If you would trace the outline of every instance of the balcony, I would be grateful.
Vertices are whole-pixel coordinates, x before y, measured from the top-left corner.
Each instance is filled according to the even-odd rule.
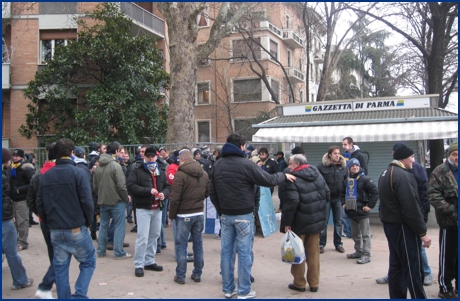
[[[282,33],[281,29],[280,29],[276,26],[270,22],[268,21],[260,21],[260,25],[259,29],[267,29],[279,37],[282,38]]]
[[[305,74],[300,70],[294,67],[287,67],[286,70],[289,80],[296,82],[305,82]]]
[[[2,64],[2,90],[8,90],[11,88],[10,75],[10,64]]]
[[[134,23],[131,32],[132,36],[142,35],[146,35],[160,39],[165,39],[164,24],[164,20],[158,17],[147,11],[135,4],[131,2],[120,2],[120,8],[123,13],[127,16],[132,19],[133,23]]]
[[[2,2],[2,19],[6,19],[11,18],[11,2]]]
[[[301,39],[299,35],[295,33],[293,29],[283,29],[282,36],[283,39],[286,44],[290,47],[295,49],[296,48],[303,48],[304,46],[303,39]]]
[[[313,59],[315,63],[323,63],[324,61],[324,52],[320,49],[316,51],[315,50],[313,57]]]

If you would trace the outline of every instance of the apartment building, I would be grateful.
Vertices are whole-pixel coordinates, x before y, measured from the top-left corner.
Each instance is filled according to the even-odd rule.
[[[27,87],[28,82],[34,78],[36,72],[46,67],[46,60],[52,58],[56,45],[65,45],[71,40],[76,39],[79,30],[74,18],[83,18],[86,12],[94,10],[98,2],[2,2],[2,145],[9,148],[20,147],[26,148],[39,146],[41,140],[33,138],[29,140],[21,136],[17,129],[24,123],[28,112],[27,105],[29,101],[23,95],[22,90]],[[164,21],[152,2],[119,2],[119,6],[126,16],[133,20],[132,35],[147,35],[159,39],[156,47],[163,50],[165,60],[164,69],[169,73],[169,62],[168,51],[164,51],[167,29]]]
[[[265,115],[274,109],[276,104],[299,103],[307,101],[306,81],[310,81],[311,95],[317,92],[318,71],[322,61],[321,45],[319,35],[315,35],[310,52],[306,51],[305,31],[302,19],[302,11],[299,3],[268,2],[259,4],[246,19],[242,20],[229,37],[225,38],[209,58],[201,63],[198,72],[195,106],[195,136],[197,142],[223,142],[231,131],[242,132],[249,140],[255,132],[251,126],[255,118],[265,112]],[[209,8],[198,20],[200,27],[198,43],[204,43],[208,38],[212,21],[218,12]],[[310,78],[306,80],[307,55],[310,55]],[[258,73],[265,73],[264,80],[251,69],[251,64]],[[251,46],[246,42],[252,40]],[[272,89],[271,94],[267,85]]]

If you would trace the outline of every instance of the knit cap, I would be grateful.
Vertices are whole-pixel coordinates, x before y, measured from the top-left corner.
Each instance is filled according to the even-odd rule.
[[[453,142],[449,147],[448,152],[449,157],[450,155],[453,151],[458,151],[458,142]]]
[[[393,155],[393,159],[398,160],[406,159],[414,154],[414,151],[406,145],[405,144],[401,144],[395,148]]]
[[[347,163],[347,168],[349,169],[354,165],[358,165],[360,168],[360,164],[359,160],[358,160],[355,158],[351,158]]]

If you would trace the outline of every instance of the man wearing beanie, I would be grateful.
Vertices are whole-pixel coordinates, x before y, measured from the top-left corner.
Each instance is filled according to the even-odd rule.
[[[412,167],[410,171],[414,177],[417,183],[418,192],[419,196],[419,203],[425,223],[427,223],[428,219],[428,215],[430,211],[430,204],[428,201],[428,178],[426,170],[420,163],[414,162]],[[423,285],[428,286],[432,285],[433,281],[432,272],[430,267],[426,253],[425,248],[421,248],[421,254],[423,273]],[[388,284],[388,273],[383,277],[375,279],[378,284]],[[401,144],[407,145],[403,142],[398,142],[393,145],[393,155],[395,150]]]
[[[19,251],[23,250],[28,248],[29,220],[29,209],[26,203],[26,196],[31,179],[35,172],[35,167],[30,163],[26,163],[24,150],[20,149],[15,149],[12,154],[13,163],[11,164],[11,168],[9,181],[11,194],[10,195],[13,202],[13,210],[15,219],[15,223],[18,233],[18,239],[17,246]]]
[[[390,252],[388,277],[389,295],[391,299],[406,299],[408,289],[412,299],[427,299],[423,286],[420,249],[423,241],[423,247],[430,247],[431,239],[427,234],[427,228],[419,204],[419,199],[416,180],[409,171],[412,167],[414,160],[414,151],[404,144],[397,146],[393,154],[393,160],[379,178],[380,216],[388,243]]]
[[[430,203],[435,209],[437,222],[440,228],[439,237],[439,246],[440,246],[438,283],[440,288],[438,296],[445,299],[458,299],[458,143],[456,142],[451,144],[448,150],[448,157],[446,161],[434,169],[430,176],[428,187],[428,199]],[[455,291],[452,283],[455,279]]]

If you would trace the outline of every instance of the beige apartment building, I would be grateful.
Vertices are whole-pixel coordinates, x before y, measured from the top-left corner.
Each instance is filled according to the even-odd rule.
[[[2,2],[2,146],[12,148],[17,147],[30,148],[39,146],[41,140],[33,138],[29,140],[21,136],[17,129],[25,122],[29,100],[24,97],[22,91],[27,85],[42,68],[46,68],[46,59],[50,59],[53,55],[56,45],[66,45],[69,41],[77,38],[78,27],[73,17],[82,18],[86,12],[94,10],[98,2]],[[164,50],[167,28],[165,22],[152,2],[119,2],[120,9],[125,12],[125,15],[133,20],[132,35],[147,35],[157,38],[158,42],[157,48]],[[165,59],[164,68],[169,73],[169,62],[168,51],[163,51]]]

